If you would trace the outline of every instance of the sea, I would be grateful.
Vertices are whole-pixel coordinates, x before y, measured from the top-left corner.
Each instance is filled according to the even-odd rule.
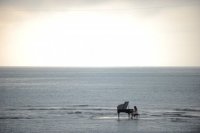
[[[200,133],[200,67],[128,67],[98,68],[40,67],[0,67],[0,133],[94,133],[152,133]],[[140,115],[136,118],[130,119],[126,113],[121,113],[119,120],[117,114],[117,105],[125,103],[124,102],[129,100],[129,110],[136,106]]]

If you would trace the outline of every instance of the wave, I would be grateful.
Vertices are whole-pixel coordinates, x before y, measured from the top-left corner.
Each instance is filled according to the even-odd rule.
[[[68,105],[70,106],[62,107],[27,107],[11,108],[7,108],[1,111],[4,111],[3,114],[14,114],[14,116],[8,116],[10,117],[4,116],[0,116],[0,119],[34,119],[35,117],[39,118],[43,118],[45,115],[45,118],[62,116],[67,117],[71,115],[77,116],[74,118],[83,117],[93,119],[99,119],[97,120],[104,119],[117,119],[117,110],[113,107],[102,107],[86,105]],[[140,115],[138,119],[145,120],[168,119],[174,122],[186,120],[190,119],[196,119],[200,120],[200,110],[195,108],[182,108],[184,109],[178,108],[180,109],[172,109],[168,110],[156,109],[150,110],[152,109],[143,109],[139,110]],[[127,119],[127,114],[125,113],[121,113],[119,118],[126,119]],[[25,111],[24,113],[28,114],[29,116],[28,117],[18,116]]]
[[[51,110],[84,110],[99,111],[104,111],[108,110],[113,111],[117,109],[108,108],[104,107],[89,107],[89,105],[73,105],[73,107],[31,107],[25,108],[27,107],[19,108],[7,108],[6,110],[12,111],[21,110],[33,110],[37,111],[38,109],[38,111],[43,110],[45,111],[46,109],[46,111]]]
[[[157,110],[153,111],[151,110],[150,112],[146,112],[146,115],[150,117],[154,117],[169,118],[174,120],[172,121],[174,121],[178,120],[182,118],[183,119],[191,118],[195,118],[200,119],[200,111],[199,109],[191,108],[183,108],[185,109],[178,108],[180,109],[165,110],[167,111],[163,110]]]

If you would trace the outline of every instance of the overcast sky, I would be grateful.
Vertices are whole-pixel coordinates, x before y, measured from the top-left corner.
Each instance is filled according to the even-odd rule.
[[[0,66],[74,66],[78,67],[89,66],[95,67],[116,66],[200,66],[200,0],[0,0]]]

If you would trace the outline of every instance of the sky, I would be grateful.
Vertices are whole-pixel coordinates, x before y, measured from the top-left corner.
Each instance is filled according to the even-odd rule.
[[[84,67],[122,67],[171,66],[200,66],[200,0],[0,0],[0,66],[45,66]]]

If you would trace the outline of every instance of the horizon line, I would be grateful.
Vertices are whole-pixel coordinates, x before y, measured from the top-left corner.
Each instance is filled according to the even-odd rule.
[[[30,66],[26,65],[28,66],[0,66],[0,68],[200,68],[200,66]]]

